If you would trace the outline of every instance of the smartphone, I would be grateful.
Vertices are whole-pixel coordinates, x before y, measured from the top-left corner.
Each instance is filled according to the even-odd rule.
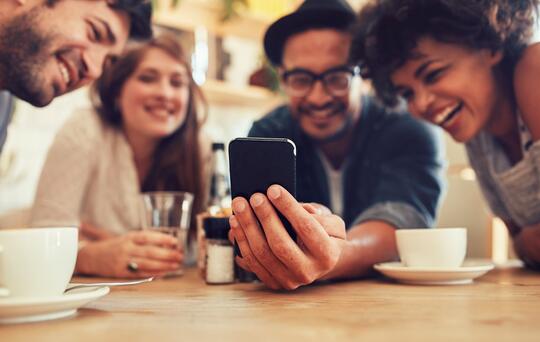
[[[238,138],[229,143],[229,155],[231,186],[231,194],[232,198],[240,196],[248,200],[254,193],[258,193],[266,194],[268,187],[274,184],[278,184],[282,186],[296,198],[296,146],[291,140],[283,138]],[[288,221],[278,212],[279,216],[292,239],[296,242],[296,233]]]

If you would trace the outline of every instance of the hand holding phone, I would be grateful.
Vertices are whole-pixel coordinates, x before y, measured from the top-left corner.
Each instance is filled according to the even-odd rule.
[[[296,197],[296,148],[293,142],[284,138],[238,138],[229,143],[229,155],[232,198],[240,196],[248,200],[255,193],[259,193],[266,194],[267,188],[274,184],[278,184],[282,186],[290,193]],[[284,226],[291,236],[294,241],[296,241],[296,233],[288,221],[278,212],[278,214]]]

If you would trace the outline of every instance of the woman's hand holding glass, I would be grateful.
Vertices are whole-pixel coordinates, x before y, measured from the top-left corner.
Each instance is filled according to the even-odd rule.
[[[108,277],[131,278],[140,278],[154,276],[158,277],[179,269],[183,262],[183,252],[178,246],[178,239],[173,236],[154,231],[135,231],[127,234],[88,242],[80,249],[77,262],[77,271],[82,274],[88,274]]]

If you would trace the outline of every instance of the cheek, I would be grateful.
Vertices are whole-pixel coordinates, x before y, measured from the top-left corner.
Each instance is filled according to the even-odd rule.
[[[140,109],[140,104],[136,96],[131,96],[131,94],[129,93],[125,93],[120,97],[120,101],[119,103],[122,114],[124,117],[129,116],[135,116],[136,114]]]
[[[410,101],[408,101],[407,104],[407,110],[411,115],[412,116],[417,119],[422,119],[422,115],[421,115],[419,110],[418,109],[414,104],[414,102]]]
[[[293,117],[297,118],[299,115],[299,109],[302,104],[303,100],[299,98],[289,98],[289,106],[291,110]]]
[[[131,83],[126,83],[120,95],[120,101],[122,105],[122,109],[128,108],[135,109],[141,106],[147,96],[148,88],[141,84],[136,82],[129,82]]]
[[[189,102],[190,101],[189,96],[189,89],[185,89],[187,90],[183,90],[178,93],[174,100],[175,102],[175,106],[177,107],[177,111],[176,113],[179,120],[183,122],[187,114]]]

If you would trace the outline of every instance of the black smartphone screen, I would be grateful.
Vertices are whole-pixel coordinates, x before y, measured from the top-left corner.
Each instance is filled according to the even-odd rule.
[[[240,196],[249,199],[251,195],[257,192],[265,194],[269,186],[276,184],[283,186],[286,190],[294,196],[296,196],[296,148],[293,142],[284,138],[238,138],[229,143],[229,154],[231,185],[231,192],[232,198]],[[280,213],[279,215],[281,220],[294,241],[296,241],[296,234],[287,220]]]

